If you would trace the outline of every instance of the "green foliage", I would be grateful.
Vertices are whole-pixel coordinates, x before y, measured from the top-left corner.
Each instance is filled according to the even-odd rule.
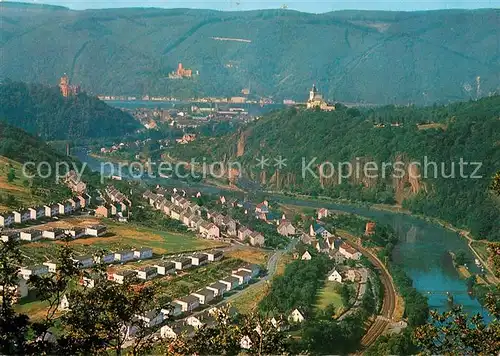
[[[418,349],[415,345],[413,341],[412,336],[413,330],[410,328],[405,328],[402,333],[398,334],[388,335],[384,335],[380,336],[374,344],[370,348],[366,350],[365,355],[370,356],[393,355],[410,355],[417,354]]]
[[[414,337],[418,346],[421,347],[426,355],[446,354],[461,355],[467,354],[482,355],[497,355],[500,351],[500,324],[499,320],[500,314],[500,308],[498,302],[500,295],[489,294],[487,297],[486,306],[492,318],[491,322],[487,323],[480,314],[470,317],[462,311],[462,306],[455,307],[451,310],[443,313],[431,312],[431,321],[428,323],[417,328],[414,333]]]
[[[491,184],[491,188],[494,192],[495,194],[500,196],[500,172],[497,172],[495,175]]]
[[[9,240],[7,243],[0,242],[0,284],[3,288],[0,289],[0,353],[5,354],[21,354],[25,352],[24,347],[29,320],[27,316],[18,314],[13,310],[13,302],[15,298],[15,288],[19,279],[18,274],[18,266],[22,263],[22,258],[19,252],[19,241]]]
[[[2,75],[18,80],[54,83],[66,71],[73,82],[94,93],[134,95],[172,95],[185,98],[196,96],[235,96],[246,86],[257,96],[303,100],[314,81],[326,98],[344,101],[387,104],[430,103],[435,101],[464,100],[476,97],[475,79],[480,73],[482,95],[497,90],[498,58],[498,9],[468,11],[462,10],[424,11],[418,12],[346,11],[312,14],[281,10],[225,12],[183,9],[112,9],[77,12],[38,7],[25,17],[27,5],[13,5],[3,2],[2,7]],[[176,69],[179,61],[200,74],[191,79],[169,81],[168,73]],[[248,39],[251,43],[212,40],[214,36]],[[464,90],[464,83],[472,86],[474,90]],[[451,33],[449,24],[459,24]],[[354,109],[348,109],[350,115],[358,115]]]
[[[468,264],[468,259],[467,255],[464,250],[463,252],[462,250],[460,251],[456,252],[454,261],[458,266],[465,265],[467,262]]]
[[[359,315],[355,315],[340,322],[333,320],[319,319],[314,319],[307,321],[303,327],[301,334],[301,340],[297,347],[303,352],[308,351],[308,353],[323,355],[340,354],[345,354],[353,352],[358,348],[360,340],[364,332],[363,327],[363,320]]]
[[[158,350],[160,354],[173,355],[235,355],[241,352],[240,342],[244,337],[249,339],[249,344],[250,348],[246,350],[249,354],[256,355],[266,355],[270,354],[277,355],[285,353],[288,347],[284,332],[280,331],[271,323],[269,319],[263,317],[258,314],[240,315],[231,318],[229,308],[221,307],[215,316],[215,325],[202,327],[196,330],[195,334],[192,338],[178,337],[174,340],[170,340],[168,345],[161,345]]]
[[[131,215],[130,221],[135,222],[143,226],[150,228],[174,232],[187,232],[187,227],[179,221],[166,217],[162,212],[153,209],[149,206],[141,206],[133,205]]]
[[[121,136],[132,133],[139,128],[139,124],[130,115],[109,106],[96,98],[83,93],[65,98],[60,93],[58,87],[48,87],[40,85],[30,85],[18,82],[8,82],[0,84],[0,120],[19,127],[28,132],[46,139],[71,139],[113,136]]]
[[[351,301],[355,296],[355,292],[351,286],[345,283],[344,283],[341,288],[340,294],[341,296],[342,302],[344,306],[349,306],[351,305]]]
[[[13,168],[10,168],[7,174],[7,180],[9,183],[13,182],[16,178],[15,172]]]
[[[391,264],[390,271],[395,284],[399,292],[402,296],[405,302],[405,312],[404,314],[408,320],[408,325],[412,327],[425,324],[429,314],[429,309],[427,299],[414,288],[412,279],[406,275],[402,268]]]
[[[273,281],[270,292],[263,298],[259,305],[260,310],[267,313],[288,315],[293,309],[298,308],[309,315],[316,299],[317,293],[323,282],[323,278],[331,267],[332,263],[325,254],[314,254],[311,260],[307,261],[299,260],[293,262],[287,265],[284,274],[275,278]]]
[[[76,168],[81,171],[81,163],[73,161],[70,157],[65,156],[58,153],[45,143],[23,131],[8,124],[0,120],[0,155],[18,162],[22,164],[29,163],[26,167],[26,173],[33,176],[32,182],[30,188],[32,195],[40,197],[40,200],[47,202],[59,201],[71,197],[72,193],[68,188],[61,184],[54,184],[58,181],[57,172],[62,176],[70,169]],[[15,196],[9,194],[5,196],[0,194],[0,200],[6,205],[10,207],[16,207],[19,205]],[[98,185],[99,179],[95,180],[95,175],[90,173],[88,169],[84,171],[84,180],[93,177],[92,181]],[[56,169],[58,163],[60,168],[59,173]],[[14,177],[11,173],[12,169],[8,174]]]

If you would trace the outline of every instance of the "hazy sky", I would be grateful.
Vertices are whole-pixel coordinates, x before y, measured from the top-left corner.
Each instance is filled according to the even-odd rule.
[[[268,0],[220,0],[216,1],[210,0],[199,0],[195,1],[187,0],[70,0],[25,0],[22,2],[30,2],[43,3],[66,6],[73,9],[128,7],[201,8],[224,10],[245,10],[279,8],[282,4],[287,4],[288,8],[306,12],[322,13],[334,10],[351,9],[380,10],[401,10],[406,11],[457,8],[467,9],[476,8],[500,8],[500,0],[386,0],[343,0],[329,1],[321,0],[317,1],[313,0],[284,0],[280,1]]]

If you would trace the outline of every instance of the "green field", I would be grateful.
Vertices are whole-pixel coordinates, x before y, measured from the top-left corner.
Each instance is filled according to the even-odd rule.
[[[319,291],[318,298],[315,308],[320,310],[324,310],[327,306],[331,304],[335,307],[336,315],[339,315],[342,311],[344,307],[340,294],[338,291],[341,285],[340,283],[336,282],[326,281],[324,287]]]
[[[116,251],[124,249],[131,249],[145,247],[150,247],[156,255],[171,254],[201,250],[224,246],[224,244],[218,241],[208,240],[198,238],[191,234],[182,234],[166,232],[137,226],[130,224],[121,224],[107,219],[101,220],[91,217],[83,218],[72,218],[50,223],[47,227],[58,227],[62,228],[74,225],[85,226],[103,222],[108,228],[108,232],[105,236],[97,238],[84,238],[71,241],[70,245],[78,255],[92,254],[102,250],[111,251]],[[40,242],[24,244],[21,249],[27,263],[40,263],[52,259],[56,256],[57,248],[63,242],[59,241],[44,240]]]
[[[160,303],[173,299],[188,295],[193,292],[213,283],[230,275],[232,270],[233,270],[245,263],[239,259],[225,259],[219,262],[212,263],[202,267],[191,270],[185,275],[178,276],[171,278],[158,278],[152,281],[157,288],[157,292],[155,295],[155,299]]]
[[[489,255],[489,253],[487,249],[489,244],[481,241],[473,241],[471,244],[474,249],[481,257],[484,261],[488,261]]]
[[[22,165],[19,163],[4,157],[0,155],[0,192],[4,200],[7,195],[12,195],[20,205],[29,206],[39,204],[41,203],[39,199],[31,195],[29,187],[25,186],[25,180],[29,184],[29,180],[23,178],[22,171]],[[8,182],[7,176],[12,167],[16,178],[11,182]],[[4,211],[11,210],[0,202],[0,211]]]

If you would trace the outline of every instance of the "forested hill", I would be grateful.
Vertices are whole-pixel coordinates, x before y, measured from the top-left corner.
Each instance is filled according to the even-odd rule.
[[[122,136],[133,132],[139,128],[138,122],[130,115],[112,107],[101,101],[84,93],[64,98],[60,93],[59,88],[33,84],[31,85],[20,82],[6,81],[0,85],[0,121],[5,121],[35,135],[47,140],[60,139],[71,139]]]
[[[500,241],[500,201],[488,190],[494,173],[500,169],[500,96],[475,101],[453,104],[448,106],[416,107],[384,107],[361,112],[353,108],[338,107],[337,111],[329,113],[290,109],[271,114],[251,124],[240,132],[221,140],[206,139],[186,146],[171,154],[184,159],[207,156],[214,160],[237,160],[243,164],[245,175],[273,189],[380,203],[400,203],[414,212],[441,218],[458,225],[470,228],[474,235]],[[353,174],[350,178],[339,181],[339,171],[346,175],[347,169],[338,170],[338,162],[351,162],[354,170],[358,161],[361,167],[359,175]],[[385,178],[381,169],[382,162],[393,163],[403,161],[404,177],[389,166]],[[378,178],[371,178],[372,172],[364,173],[363,166],[367,161],[374,161],[379,165]],[[302,179],[302,159],[308,164],[314,157],[318,158],[310,167],[319,177],[315,178],[309,173]],[[437,178],[432,165],[428,165],[427,174],[414,161],[423,163],[426,156],[428,162],[437,162]],[[319,164],[327,161],[332,162],[336,170],[335,174],[325,165],[323,178],[319,174]],[[280,155],[286,159],[286,166],[279,171],[273,166]],[[264,170],[256,166],[257,159],[263,156],[269,159]],[[482,179],[471,179],[475,165],[471,162],[481,162],[482,166],[474,176],[481,175]],[[461,160],[472,163],[464,168],[462,179],[459,165]],[[452,172],[451,162],[455,162],[455,178],[443,178]]]
[[[322,14],[310,14],[287,10],[271,10],[240,12],[176,9],[112,9],[77,11],[56,7],[17,4],[1,2],[2,21],[0,32],[1,57],[0,76],[28,82],[55,83],[65,71],[74,83],[81,83],[86,90],[97,94],[170,95],[183,97],[204,96],[236,96],[244,88],[250,88],[253,95],[304,100],[311,85],[315,82],[327,99],[348,102],[363,102],[381,104],[410,103],[427,104],[471,99],[499,90],[500,74],[500,9],[423,11],[419,12],[341,11]],[[176,69],[179,62],[200,74],[189,80],[168,80],[168,73]]]
[[[56,162],[72,162],[69,158],[60,154],[54,150],[44,142],[18,128],[8,124],[0,120],[0,155],[20,163],[31,162],[39,163],[40,162],[47,162],[51,165],[55,165]]]

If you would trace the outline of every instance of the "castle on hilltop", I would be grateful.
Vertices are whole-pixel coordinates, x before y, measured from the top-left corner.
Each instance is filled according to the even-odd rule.
[[[313,83],[313,86],[310,92],[308,101],[307,102],[307,109],[313,109],[320,108],[320,110],[327,111],[333,111],[335,110],[335,106],[330,104],[323,99],[323,97],[318,91],[315,85]]]
[[[182,63],[179,63],[178,66],[177,71],[172,72],[169,74],[169,78],[172,79],[176,79],[191,78],[192,76],[192,70],[183,68],[183,67]]]
[[[75,95],[79,94],[80,90],[80,86],[78,85],[70,85],[70,81],[68,76],[65,73],[60,79],[59,86],[61,93],[63,97],[67,97],[71,95]]]

